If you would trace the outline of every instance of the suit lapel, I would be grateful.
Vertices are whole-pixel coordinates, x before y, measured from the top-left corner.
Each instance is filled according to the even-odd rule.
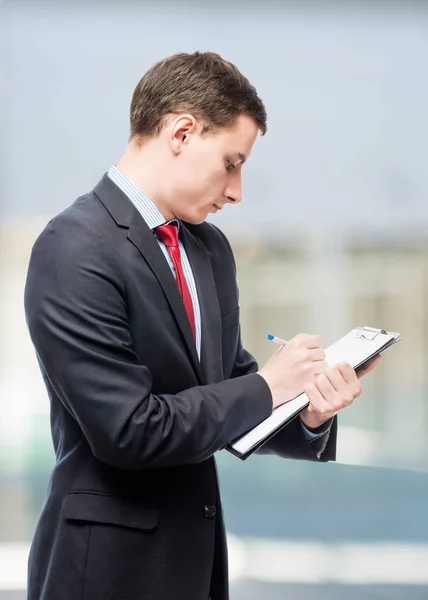
[[[116,186],[106,174],[95,188],[94,192],[104,205],[119,227],[128,228],[128,238],[137,248],[155,275],[165,294],[187,347],[196,373],[201,384],[217,382],[223,380],[221,317],[216,288],[209,254],[204,244],[182,222],[180,228],[181,236],[195,278],[201,314],[201,361],[199,361],[188,317],[173,274],[151,230],[127,196]]]
[[[191,328],[184,304],[180,294],[173,274],[151,230],[136,209],[135,209],[131,218],[128,235],[128,239],[136,246],[146,261],[156,277],[163,290],[171,308],[189,351],[193,365],[200,381],[203,381],[201,368]]]
[[[181,238],[191,265],[196,284],[201,314],[201,362],[204,380],[206,384],[222,381],[223,377],[222,360],[222,342],[221,315],[211,262],[207,249],[202,242],[187,229],[185,225],[181,223],[180,230]]]

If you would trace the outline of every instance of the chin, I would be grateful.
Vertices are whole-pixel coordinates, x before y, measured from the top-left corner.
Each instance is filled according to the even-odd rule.
[[[185,219],[186,222],[193,225],[198,225],[203,223],[206,219],[207,218],[196,217]]]
[[[183,221],[193,225],[198,225],[203,223],[206,219],[208,215],[199,213],[200,214],[195,213],[191,214],[184,214],[176,217]]]

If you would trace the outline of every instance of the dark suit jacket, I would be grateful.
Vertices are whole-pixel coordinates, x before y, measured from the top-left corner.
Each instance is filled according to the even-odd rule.
[[[153,234],[131,202],[106,175],[97,186],[50,222],[34,244],[25,289],[26,318],[51,403],[51,425],[56,461],[29,556],[28,599],[33,600],[208,600],[227,600],[228,594],[226,544],[214,453],[271,414],[272,404],[270,389],[257,373],[257,363],[241,345],[234,258],[226,237],[215,227],[206,223],[196,226],[182,224],[181,234],[195,277],[201,309],[202,327],[201,362],[197,356],[188,319],[172,273]],[[316,460],[316,453],[326,442],[307,443],[297,419],[263,449],[286,456]],[[321,460],[334,459],[336,434],[333,430]]]

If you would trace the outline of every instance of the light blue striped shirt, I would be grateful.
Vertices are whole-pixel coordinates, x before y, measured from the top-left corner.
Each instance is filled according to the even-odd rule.
[[[139,212],[148,225],[150,229],[154,230],[158,226],[167,223],[161,213],[151,200],[132,182],[113,165],[108,172],[108,176],[129,199]],[[191,266],[182,242],[179,239],[179,245],[184,275],[189,288],[192,300],[195,318],[196,347],[199,359],[201,350],[201,316],[199,303],[197,293],[196,285]],[[175,269],[167,248],[156,234],[156,239],[175,277]],[[180,223],[176,220],[178,227],[180,227]]]

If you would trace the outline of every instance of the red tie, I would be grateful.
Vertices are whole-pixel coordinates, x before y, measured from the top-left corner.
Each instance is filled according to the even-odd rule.
[[[182,297],[190,323],[194,339],[196,340],[195,318],[194,313],[193,304],[189,288],[185,278],[182,266],[180,250],[178,240],[178,230],[176,225],[171,223],[172,224],[162,225],[155,228],[156,233],[160,239],[166,246],[173,263],[175,270],[177,286]]]

